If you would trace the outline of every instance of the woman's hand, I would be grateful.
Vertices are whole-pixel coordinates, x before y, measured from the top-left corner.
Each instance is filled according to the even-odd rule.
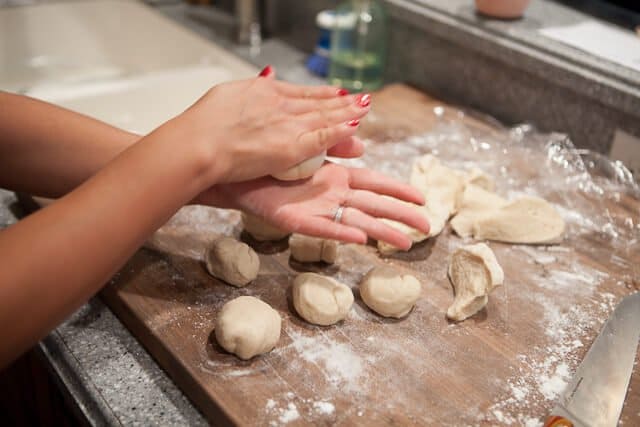
[[[366,243],[368,237],[387,242],[399,248],[408,249],[412,241],[404,234],[382,222],[377,218],[387,218],[404,223],[425,233],[429,231],[428,220],[413,208],[397,199],[418,204],[425,203],[422,194],[413,187],[367,169],[348,168],[327,162],[311,177],[305,180],[286,182],[267,177],[246,182],[216,186],[201,194],[194,202],[220,207],[239,209],[258,216],[283,229],[308,235],[355,243]],[[343,206],[340,222],[336,221],[336,210]]]
[[[263,77],[218,85],[213,88],[185,112],[167,124],[174,129],[176,137],[192,145],[178,150],[196,150],[203,160],[200,164],[209,184],[245,181],[283,171],[294,165],[334,147],[333,155],[358,148],[358,142],[353,140],[359,121],[369,110],[370,99],[368,95],[348,95],[345,91],[329,86],[302,86],[276,81],[272,73]]]

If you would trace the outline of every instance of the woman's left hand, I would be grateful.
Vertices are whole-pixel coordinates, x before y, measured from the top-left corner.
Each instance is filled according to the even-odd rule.
[[[421,193],[413,187],[368,169],[350,168],[327,162],[311,177],[304,180],[284,182],[270,177],[264,177],[250,181],[215,186],[199,195],[195,202],[218,207],[238,209],[253,214],[282,229],[303,234],[354,243],[366,243],[368,237],[386,242],[402,249],[409,249],[412,241],[401,232],[379,220],[385,218],[400,222],[426,233],[430,230],[427,219],[411,206],[399,200],[423,205],[424,199]],[[335,213],[340,208],[342,212],[339,216]]]

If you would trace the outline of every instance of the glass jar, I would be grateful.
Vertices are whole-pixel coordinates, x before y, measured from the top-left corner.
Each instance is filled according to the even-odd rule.
[[[331,42],[330,67],[328,79],[329,83],[345,88],[351,92],[372,91],[382,86],[387,40],[387,16],[381,2],[377,0],[352,0],[339,6],[336,10],[336,24],[332,32]]]

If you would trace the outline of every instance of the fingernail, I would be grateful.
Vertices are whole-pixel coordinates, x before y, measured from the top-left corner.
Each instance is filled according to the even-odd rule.
[[[363,94],[359,96],[358,101],[358,102],[361,107],[365,107],[369,106],[371,102],[371,98],[370,94]]]
[[[357,119],[356,119],[349,121],[347,124],[350,126],[355,127],[359,125],[360,121]]]
[[[340,96],[345,96],[349,94],[349,91],[343,88],[341,88],[337,90],[337,95]]]
[[[259,77],[265,77],[269,75],[273,72],[273,69],[271,65],[267,65],[267,66],[263,68],[263,70],[259,73]]]

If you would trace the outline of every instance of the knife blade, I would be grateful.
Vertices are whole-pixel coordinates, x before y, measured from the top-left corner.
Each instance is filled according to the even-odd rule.
[[[640,335],[640,291],[624,298],[614,310],[588,352],[545,423],[545,427],[613,427],[617,425],[624,402],[634,363]]]

